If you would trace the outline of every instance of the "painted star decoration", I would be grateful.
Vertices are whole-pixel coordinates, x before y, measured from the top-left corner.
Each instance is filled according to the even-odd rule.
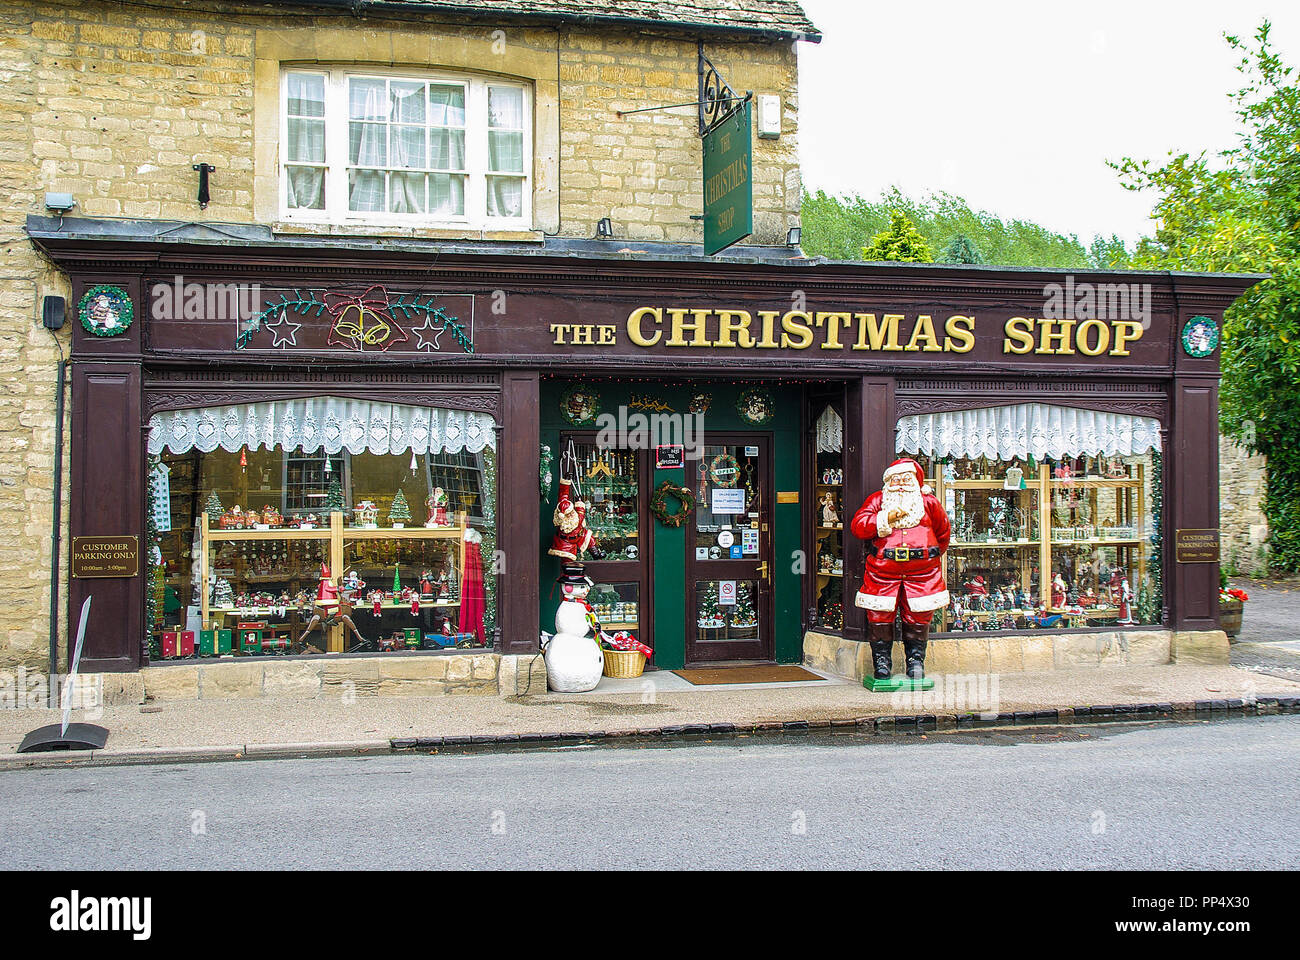
[[[265,324],[265,329],[271,332],[273,336],[273,349],[287,346],[297,347],[296,338],[297,330],[301,328],[302,324],[294,322],[289,318],[287,312],[281,312],[276,322]]]

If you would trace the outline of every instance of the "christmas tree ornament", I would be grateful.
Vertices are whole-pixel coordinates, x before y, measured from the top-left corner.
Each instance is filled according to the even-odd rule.
[[[248,461],[246,448],[241,448],[240,461],[241,473],[246,473],[247,465]]]
[[[412,518],[409,507],[403,491],[399,488],[392,502],[389,513],[389,521],[391,526],[396,529],[404,528],[404,523]]]

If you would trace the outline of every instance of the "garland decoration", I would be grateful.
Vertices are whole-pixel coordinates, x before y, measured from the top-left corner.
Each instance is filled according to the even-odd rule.
[[[79,301],[78,310],[81,325],[89,333],[97,337],[109,337],[121,334],[129,328],[133,320],[133,303],[126,291],[116,285],[97,285],[88,289]]]
[[[710,462],[708,470],[709,476],[715,485],[724,488],[735,488],[740,480],[740,464],[734,455],[725,452],[714,457]]]
[[[681,527],[695,509],[696,502],[693,492],[687,487],[678,485],[669,480],[665,480],[659,485],[650,501],[649,510],[656,519],[666,527],[675,528]],[[680,509],[672,514],[668,510],[668,498],[674,498],[680,505]]]

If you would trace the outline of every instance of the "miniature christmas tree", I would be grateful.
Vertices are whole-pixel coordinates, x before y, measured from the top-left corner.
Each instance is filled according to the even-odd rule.
[[[327,514],[344,509],[344,500],[341,482],[336,478],[331,478],[325,502],[325,510]]]
[[[215,490],[209,494],[205,504],[205,511],[209,518],[210,524],[217,525],[224,512],[224,508]]]
[[[393,585],[393,590],[394,594],[401,594],[400,573],[400,563],[395,565],[395,569]]]
[[[221,578],[216,581],[212,604],[221,607],[232,606],[234,602],[232,588],[230,583],[226,578]]]
[[[392,502],[389,513],[389,523],[395,526],[399,523],[403,524],[411,519],[411,512],[403,491],[399,488]]]

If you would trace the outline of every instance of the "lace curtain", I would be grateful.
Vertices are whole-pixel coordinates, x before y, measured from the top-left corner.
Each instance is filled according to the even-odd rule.
[[[843,424],[842,419],[834,409],[828,405],[818,419],[816,423],[816,453],[833,452],[841,452],[843,444]]]
[[[279,448],[289,451],[300,449],[308,454],[324,448],[327,454],[368,452],[376,454],[481,452],[485,448],[495,449],[494,420],[487,414],[329,397],[298,399],[170,411],[154,415],[150,421],[148,452],[157,455],[165,449],[177,455],[193,449],[208,453],[220,448],[232,453],[246,447],[251,450]]]
[[[288,209],[324,209],[325,117],[324,77],[317,75],[290,74],[287,79],[287,93],[286,202]]]
[[[1160,447],[1159,422],[1152,418],[1033,403],[903,417],[897,423],[896,444],[897,452],[942,457],[987,458],[1003,460],[1032,456],[1039,460],[1088,455],[1136,456]]]

